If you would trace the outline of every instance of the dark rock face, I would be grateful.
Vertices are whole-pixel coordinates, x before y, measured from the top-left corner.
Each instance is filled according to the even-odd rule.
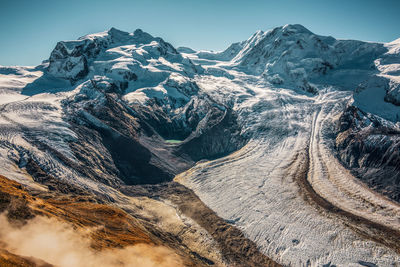
[[[183,153],[187,154],[195,161],[203,159],[210,159],[226,155],[237,150],[243,146],[247,141],[240,134],[240,128],[237,123],[237,117],[231,110],[227,109],[223,111],[214,109],[209,112],[202,122],[204,123],[204,127],[198,127],[187,140],[178,149],[179,153]]]
[[[65,42],[59,42],[54,49],[51,54],[49,60],[49,64],[48,71],[52,74],[57,77],[64,78],[74,82],[85,77],[89,73],[88,62],[88,58],[93,57],[100,52],[100,47],[106,45],[103,43],[100,44],[94,41],[90,43],[86,40],[80,42],[74,47],[72,51],[68,51]]]
[[[338,128],[338,134],[336,140],[336,146],[340,160],[349,168],[353,171],[356,176],[372,188],[386,195],[396,201],[400,202],[400,132],[399,130],[381,122],[378,118],[363,112],[355,107],[351,106],[344,112],[339,121]]]
[[[154,104],[150,107],[135,107],[135,109],[152,128],[156,132],[166,139],[171,139],[184,140],[174,149],[174,153],[178,156],[186,155],[193,161],[197,161],[203,159],[210,159],[226,155],[240,148],[246,143],[246,139],[241,135],[236,115],[230,108],[216,102],[208,96],[199,94],[193,97],[186,105],[182,113],[172,116],[162,110],[162,106]]]
[[[171,79],[167,79],[166,83],[168,87],[175,89],[183,95],[186,99],[179,99],[168,97],[163,99],[155,98],[149,100],[145,105],[134,103],[131,105],[138,117],[139,117],[154,129],[160,135],[166,139],[173,139],[182,140],[188,137],[191,132],[195,130],[200,120],[206,115],[207,111],[210,107],[209,100],[204,96],[199,93],[199,89],[196,83],[192,82],[187,82],[180,85]],[[179,109],[183,110],[179,112],[174,112]]]
[[[118,177],[123,180],[127,184],[140,184],[147,183],[152,184],[170,180],[173,178],[174,174],[155,164],[150,162],[152,157],[151,152],[141,144],[140,144],[138,140],[121,135],[114,129],[98,129],[101,135],[104,147],[108,150],[116,167],[118,170]]]
[[[129,184],[153,184],[169,181],[177,174],[191,167],[197,160],[222,156],[234,151],[244,145],[246,140],[240,134],[240,130],[234,113],[228,108],[214,101],[208,96],[198,92],[198,88],[186,87],[187,93],[191,98],[183,108],[179,105],[178,112],[168,112],[165,103],[154,100],[149,105],[130,105],[122,100],[123,92],[121,86],[109,79],[99,78],[86,82],[81,88],[80,93],[64,101],[63,105],[67,120],[73,127],[78,139],[70,142],[69,145],[78,161],[72,165],[73,169],[94,180],[117,187],[122,183]],[[179,144],[173,145],[166,143],[164,139],[172,139],[185,140]],[[73,164],[66,159],[59,157],[66,164]]]
[[[82,196],[87,194],[87,192],[86,192],[80,188],[70,183],[63,181],[59,180],[45,172],[40,167],[33,159],[29,159],[26,165],[26,169],[29,174],[33,177],[34,181],[47,186],[49,190],[53,191],[57,191],[65,194],[69,194],[70,193],[82,195]]]
[[[118,185],[122,181],[127,184],[155,183],[172,179],[173,175],[172,170],[165,168],[154,160],[150,151],[139,141],[141,132],[140,122],[132,116],[132,111],[125,103],[120,101],[120,96],[116,93],[119,89],[115,84],[109,83],[105,86],[94,81],[87,85],[88,87],[84,94],[64,103],[66,112],[73,116],[68,116],[74,126],[74,130],[78,135],[78,140],[70,143],[71,148],[79,159],[80,169],[97,169],[102,171],[92,175],[93,179],[99,180],[111,185]]]

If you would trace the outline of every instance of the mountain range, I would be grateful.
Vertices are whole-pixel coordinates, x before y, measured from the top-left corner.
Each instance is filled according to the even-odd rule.
[[[35,67],[0,66],[0,211],[4,211],[2,220],[14,235],[7,235],[9,231],[0,231],[0,266],[95,266],[99,264],[94,253],[110,266],[272,266],[399,266],[400,255],[400,39],[387,43],[342,40],[315,34],[301,25],[295,24],[257,32],[248,39],[231,45],[224,52],[196,51],[187,47],[176,48],[161,38],[153,36],[139,29],[129,33],[112,28],[104,32],[83,36],[76,40],[58,42],[48,59]],[[13,241],[16,235],[44,224],[54,228],[54,235],[58,237],[71,227],[79,233],[67,242],[75,242],[62,253],[78,260],[72,265],[70,260],[40,252],[48,248],[42,243]],[[85,255],[72,249],[82,237],[88,245]]]

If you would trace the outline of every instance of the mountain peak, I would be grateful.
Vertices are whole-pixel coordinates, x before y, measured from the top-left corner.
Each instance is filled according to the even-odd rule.
[[[140,40],[144,42],[149,42],[155,38],[150,34],[146,32],[145,32],[141,29],[136,29],[133,33],[133,37],[138,40]]]
[[[389,43],[390,44],[395,45],[400,44],[400,38],[399,38],[397,39],[396,39]]]
[[[51,53],[47,69],[50,74],[56,77],[68,80],[73,84],[77,81],[86,77],[91,70],[93,75],[106,76],[114,71],[113,78],[119,77],[121,81],[132,81],[137,79],[138,73],[142,74],[144,71],[140,64],[149,64],[148,60],[162,68],[152,76],[152,72],[146,70],[146,74],[142,77],[150,77],[154,80],[164,79],[172,72],[179,72],[183,69],[186,74],[198,71],[191,62],[185,59],[177,52],[173,46],[162,39],[158,37],[154,37],[140,29],[136,29],[133,33],[122,31],[113,27],[106,31],[98,33],[86,35],[77,40],[63,41],[59,42]],[[178,67],[174,67],[172,63],[182,64]],[[164,66],[165,61],[169,61],[168,66]]]
[[[300,24],[287,24],[282,27],[277,27],[282,29],[282,32],[289,32],[306,33],[313,34],[312,32],[302,25]]]
[[[107,31],[108,33],[109,34],[113,36],[114,35],[129,35],[129,33],[115,28],[116,27],[112,27]]]
[[[144,33],[142,29],[139,28],[134,31],[134,35],[139,35]]]

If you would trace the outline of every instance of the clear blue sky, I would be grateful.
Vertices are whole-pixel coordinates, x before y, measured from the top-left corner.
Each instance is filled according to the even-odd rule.
[[[115,0],[80,1],[74,0],[63,1],[55,0],[0,0],[0,65],[37,65],[48,56],[58,40],[74,39],[85,34],[103,31],[112,27],[131,32],[138,28],[160,37],[176,46],[187,46],[197,49],[224,50],[230,43],[246,39],[257,30],[264,30],[290,23],[299,23],[318,34],[350,39],[385,42],[400,38],[400,0],[275,0],[271,1],[267,0],[164,0],[121,1]]]

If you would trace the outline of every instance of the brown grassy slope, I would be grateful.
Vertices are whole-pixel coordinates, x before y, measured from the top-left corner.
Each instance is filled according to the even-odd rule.
[[[116,207],[110,205],[97,203],[95,199],[90,196],[65,195],[54,192],[32,194],[20,184],[0,175],[0,212],[6,211],[8,219],[16,224],[23,224],[33,217],[39,215],[57,219],[72,226],[77,229],[93,229],[90,234],[92,248],[98,250],[109,248],[121,248],[138,244],[160,245],[172,248],[181,259],[185,266],[205,266],[193,258],[193,256],[185,252],[181,252],[177,247],[176,242],[156,228],[148,229],[153,226],[139,221],[122,210]],[[0,266],[41,266],[28,259],[11,253],[3,249],[0,254]],[[165,242],[165,240],[171,241],[171,244]]]

